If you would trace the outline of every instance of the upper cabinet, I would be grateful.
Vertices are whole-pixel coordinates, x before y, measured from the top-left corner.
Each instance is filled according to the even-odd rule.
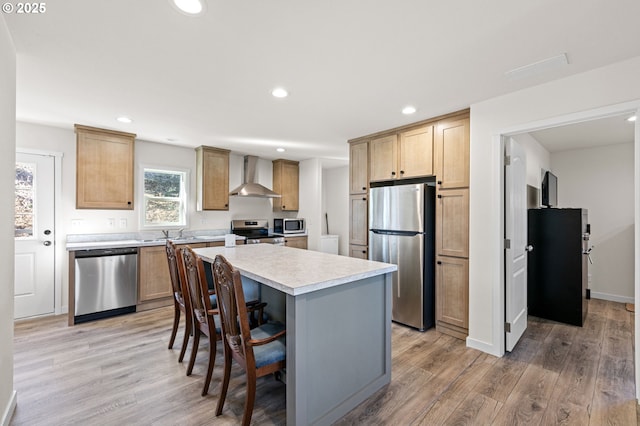
[[[273,191],[281,195],[281,198],[273,198],[273,211],[277,212],[284,211],[297,211],[299,208],[299,163],[295,161],[280,159],[273,161]]]
[[[350,145],[350,194],[360,194],[367,193],[369,179],[368,178],[368,141],[363,141],[365,142],[355,143]]]
[[[196,174],[197,210],[229,210],[229,150],[204,146],[201,146],[196,149]]]
[[[422,126],[421,127],[404,131],[396,134],[373,139],[370,144],[371,153],[370,164],[370,180],[374,181],[420,177],[433,175],[433,126]]]
[[[76,124],[75,131],[77,136],[76,173],[76,209],[113,209],[132,210],[134,206],[133,192],[134,188],[134,148],[135,134],[114,131],[84,126]]]
[[[436,127],[435,144],[434,150],[435,156],[435,173],[437,177],[437,188],[441,189],[458,188],[464,188],[469,186],[469,148],[470,122],[469,118],[443,120],[439,122]]]

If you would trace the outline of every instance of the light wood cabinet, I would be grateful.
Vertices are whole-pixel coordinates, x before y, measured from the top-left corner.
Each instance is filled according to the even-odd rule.
[[[433,126],[428,125],[404,131],[396,135],[392,135],[374,139],[370,143],[371,154],[370,161],[370,171],[371,181],[420,177],[433,175]]]
[[[143,304],[146,302],[157,301],[160,299],[167,299],[159,303],[154,303],[153,307],[157,307],[172,304],[173,291],[170,278],[166,250],[164,245],[156,246],[140,247],[139,254],[138,303]],[[208,243],[196,243],[192,244],[188,244],[191,248],[197,248],[206,247]],[[178,248],[186,247],[187,243],[175,246]]]
[[[285,246],[290,247],[303,249],[307,249],[307,236],[300,236],[294,237],[286,236],[285,239]]]
[[[425,126],[400,133],[398,154],[399,158],[399,178],[410,178],[426,176],[430,176],[434,174],[433,165],[433,126]]]
[[[209,210],[229,210],[229,150],[205,146],[201,146],[196,149],[196,207],[198,211]]]
[[[369,173],[371,181],[389,180],[396,178],[397,161],[397,135],[392,135],[371,140],[370,145],[370,154]]]
[[[367,225],[368,197],[363,194],[350,196],[350,236],[349,243],[352,245],[359,245],[366,246],[368,243],[368,229]]]
[[[76,167],[76,209],[111,209],[132,210],[134,206],[134,148],[135,134],[107,130],[84,126],[76,124],[75,129],[77,140]]]
[[[469,189],[438,190],[436,197],[436,252],[438,255],[458,257],[468,257],[469,247],[468,235],[469,213]]]
[[[436,256],[436,321],[438,328],[447,333],[460,338],[466,338],[468,327],[468,259],[456,258],[444,256]]]
[[[470,122],[469,118],[460,118],[458,119],[443,120],[437,123],[436,129],[434,150],[435,156],[435,172],[437,179],[437,188],[442,189],[469,187],[469,152],[470,130]]]
[[[273,160],[273,191],[281,195],[281,198],[273,198],[273,211],[277,212],[284,211],[297,211],[299,208],[299,162],[281,159]]]
[[[368,250],[367,246],[357,245],[350,245],[349,248],[350,257],[353,257],[363,259],[368,259]]]
[[[357,143],[350,145],[350,158],[349,162],[350,168],[350,194],[366,194],[367,192],[369,180],[368,179],[368,141]]]

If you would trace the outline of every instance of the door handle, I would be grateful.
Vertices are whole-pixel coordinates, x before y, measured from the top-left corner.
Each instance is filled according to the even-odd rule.
[[[49,240],[43,242],[44,247],[45,246],[50,246],[52,244],[51,241],[47,241]]]
[[[525,248],[525,251],[530,252],[532,252],[534,249],[535,248],[531,245],[527,245]]]

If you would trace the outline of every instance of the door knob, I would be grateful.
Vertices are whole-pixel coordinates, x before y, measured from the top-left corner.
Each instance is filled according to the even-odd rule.
[[[49,246],[51,245],[51,241],[47,241],[49,240],[43,242],[44,246]]]
[[[528,252],[532,252],[534,248],[532,245],[527,245],[525,248],[526,251]]]

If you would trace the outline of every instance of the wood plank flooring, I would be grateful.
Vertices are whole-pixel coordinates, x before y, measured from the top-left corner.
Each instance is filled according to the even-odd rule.
[[[338,425],[565,425],[637,425],[638,421],[634,379],[633,315],[625,310],[624,304],[591,299],[589,303],[589,315],[583,328],[530,317],[527,331],[513,352],[500,359],[465,347],[464,342],[433,330],[421,333],[393,324],[392,382],[339,421]],[[171,307],[67,327],[66,315],[19,322],[15,325],[15,388],[18,392],[18,406],[10,425],[59,425],[63,424],[104,425],[230,425],[240,423],[244,401],[244,378],[239,368],[233,368],[229,392],[222,417],[214,416],[221,370],[221,350],[219,346],[213,382],[208,396],[200,397],[206,365],[206,343],[201,343],[193,375],[185,376],[186,363],[177,363],[179,345],[167,350],[173,312]],[[258,379],[258,390],[252,425],[285,425],[285,386],[273,378]],[[180,331],[175,342],[182,342]]]

